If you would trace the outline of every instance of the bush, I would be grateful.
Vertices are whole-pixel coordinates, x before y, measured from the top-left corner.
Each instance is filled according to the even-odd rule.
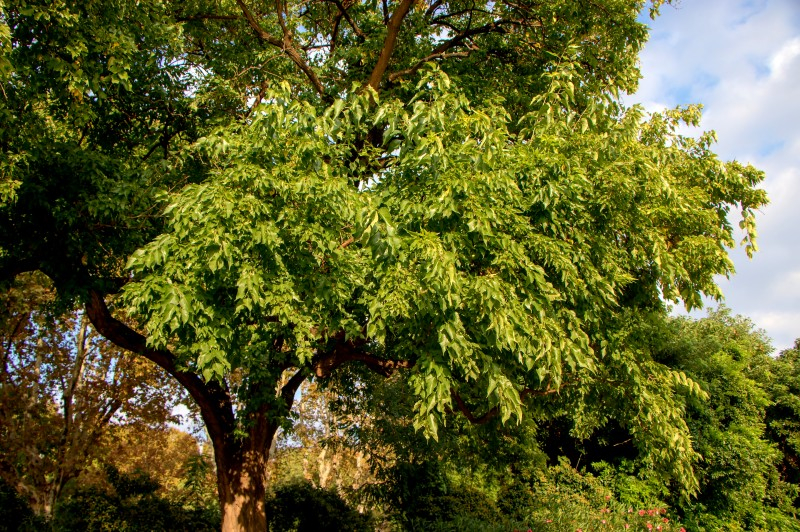
[[[521,481],[507,487],[501,494],[499,505],[506,514],[527,525],[517,529],[524,530],[530,529],[545,532],[558,532],[566,530],[581,530],[585,532],[600,530],[624,530],[678,532],[683,528],[672,513],[656,500],[643,499],[640,505],[623,504],[602,481],[589,473],[579,471],[571,467],[565,459],[558,464],[540,473],[533,481]]]
[[[37,516],[26,502],[17,493],[15,489],[4,480],[0,478],[0,532],[25,532],[39,530],[46,528],[46,521],[41,517]]]
[[[279,486],[272,495],[267,498],[266,505],[269,530],[275,532],[368,532],[373,530],[371,518],[358,512],[350,506],[334,491],[316,488],[306,481]]]
[[[487,493],[468,484],[473,479],[454,481],[446,472],[438,461],[425,461],[417,463],[399,463],[385,472],[385,481],[374,494],[375,498],[384,503],[390,511],[389,517],[403,529],[412,531],[421,530],[457,530],[462,531],[507,530],[510,526],[505,517],[498,509],[494,501]]]
[[[111,488],[92,486],[80,488],[62,502],[56,510],[53,528],[58,531],[116,532],[157,531],[217,531],[220,525],[220,518],[216,509],[200,508],[187,508],[159,497],[156,493],[160,485],[144,473],[123,474],[112,468],[108,468],[106,473]]]

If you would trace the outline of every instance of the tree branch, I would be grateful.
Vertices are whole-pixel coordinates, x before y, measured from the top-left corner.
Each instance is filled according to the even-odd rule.
[[[443,0],[437,0],[433,2],[432,2],[428,9],[426,10],[425,17],[428,18],[432,17],[433,15],[439,7],[443,4]]]
[[[357,342],[351,340],[347,341],[342,340],[336,346],[325,354],[316,358],[312,365],[316,376],[322,378],[328,377],[336,369],[344,363],[354,361],[362,362],[368,369],[385,377],[390,377],[396,370],[413,368],[415,361],[405,360],[393,360],[383,359],[361,351],[361,347],[367,343],[364,339]]]
[[[381,81],[388,67],[389,62],[395,47],[397,38],[403,21],[413,4],[414,0],[402,0],[400,4],[390,18],[387,25],[387,34],[377,62],[371,74],[367,85],[377,91]]]
[[[303,369],[299,369],[281,389],[281,396],[285,402],[288,409],[291,410],[297,390],[302,383],[307,377],[306,373]]]
[[[352,18],[348,12],[347,9],[340,0],[333,0],[333,1],[339,10],[358,37],[362,39],[366,39],[366,36],[361,30]]]
[[[472,424],[478,425],[487,423],[499,413],[499,409],[496,405],[480,416],[476,416],[469,408],[454,388],[451,388],[451,396],[455,402],[458,409]],[[540,390],[524,389],[520,394],[520,401],[530,396],[544,396],[559,393],[560,388],[552,389],[548,387],[544,390]]]
[[[184,22],[202,20],[237,20],[241,18],[240,16],[236,15],[226,15],[204,14],[199,14],[197,15],[181,16],[177,16],[175,20],[179,22]]]
[[[464,401],[456,391],[451,387],[451,396],[455,402],[458,409],[472,424],[484,424],[497,415],[499,411],[497,407],[493,407],[480,417],[476,417],[468,407]]]
[[[414,74],[426,63],[435,59],[446,59],[452,57],[468,57],[472,51],[463,51],[465,52],[460,52],[444,53],[446,52],[432,54],[422,59],[412,67],[392,73],[388,76],[388,80],[391,82],[400,77]]]
[[[429,55],[421,59],[415,64],[412,67],[391,73],[388,77],[390,83],[398,78],[416,73],[426,62],[436,59],[444,59],[452,57],[468,57],[472,51],[478,49],[477,46],[470,46],[470,51],[454,52],[448,52],[453,48],[463,45],[466,40],[473,36],[495,32],[502,32],[506,31],[502,26],[509,24],[515,24],[515,21],[501,19],[481,26],[463,30],[453,37],[443,42],[431,51]]]
[[[174,356],[169,350],[158,350],[148,347],[145,337],[112,316],[102,294],[92,288],[86,303],[86,313],[95,330],[117,346],[145,357],[164,369],[188,391],[199,407],[209,434],[216,444],[226,441],[231,437],[235,422],[231,400],[228,394],[217,381],[204,382],[197,374],[178,369]]]
[[[282,40],[263,29],[253,14],[246,5],[243,0],[236,0],[237,5],[240,7],[244,16],[257,38],[279,48],[296,64],[309,80],[317,93],[324,97],[325,89],[317,75],[301,56],[291,41],[291,34],[287,28],[279,3],[278,10],[278,17],[284,34]]]

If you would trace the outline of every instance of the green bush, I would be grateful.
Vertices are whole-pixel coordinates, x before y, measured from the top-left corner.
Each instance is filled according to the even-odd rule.
[[[214,531],[218,530],[221,521],[217,509],[199,508],[188,508],[162,498],[157,495],[159,484],[143,473],[123,474],[112,468],[107,468],[107,476],[110,487],[87,486],[79,488],[58,505],[53,525],[54,530],[61,532],[97,532]]]
[[[368,532],[373,530],[371,518],[356,511],[334,491],[316,488],[307,482],[297,482],[278,487],[266,502],[268,523],[270,532]]]
[[[384,473],[384,481],[380,487],[373,495],[378,501],[383,503],[389,511],[389,517],[396,525],[405,530],[440,530],[479,531],[499,529],[506,530],[509,526],[506,517],[500,511],[491,497],[484,491],[468,484],[472,479],[452,480],[439,462],[431,460],[417,463],[400,462]]]

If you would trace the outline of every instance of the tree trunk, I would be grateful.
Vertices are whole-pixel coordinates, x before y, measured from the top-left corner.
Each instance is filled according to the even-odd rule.
[[[222,445],[214,444],[217,469],[217,480],[223,532],[266,532],[267,525],[265,501],[267,480],[267,466],[271,444],[275,436],[277,426],[256,423],[248,437],[234,442],[229,439]]]
[[[249,456],[229,466],[225,472],[218,471],[219,498],[222,517],[222,532],[258,532],[267,530],[265,503],[266,485],[264,477],[266,469],[266,460],[260,457]]]

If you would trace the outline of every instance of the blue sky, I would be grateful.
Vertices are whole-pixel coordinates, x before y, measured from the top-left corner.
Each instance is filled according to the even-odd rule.
[[[716,151],[722,159],[750,163],[766,172],[765,188],[772,202],[758,215],[759,251],[751,261],[740,248],[731,253],[738,273],[730,279],[719,279],[726,297],[725,302],[735,313],[747,316],[767,332],[777,350],[788,348],[800,337],[800,0],[681,0],[673,6],[663,6],[659,18],[645,20],[651,28],[651,37],[641,57],[642,79],[637,93],[625,99],[630,103],[639,102],[651,111],[680,104],[701,103],[705,109],[701,130],[716,130],[719,140]]]

